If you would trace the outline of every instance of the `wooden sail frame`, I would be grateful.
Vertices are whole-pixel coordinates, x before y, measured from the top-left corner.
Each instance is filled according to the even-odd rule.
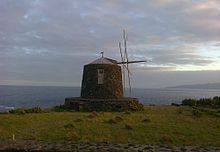
[[[133,61],[129,61],[128,57],[127,44],[127,35],[125,29],[123,31],[123,38],[124,50],[122,51],[121,41],[120,43],[119,41],[119,50],[121,58],[121,62],[117,62],[117,64],[122,64],[122,69],[123,73],[122,71],[123,77],[123,88],[125,92],[126,79],[126,75],[125,68],[127,72],[128,85],[129,87],[129,95],[131,96],[132,91],[131,78],[132,73],[130,72],[129,68],[129,64],[135,63],[139,63],[148,62],[145,60]]]

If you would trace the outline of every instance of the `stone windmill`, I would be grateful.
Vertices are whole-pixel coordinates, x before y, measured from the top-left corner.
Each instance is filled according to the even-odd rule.
[[[124,97],[124,92],[126,72],[127,70],[127,75],[130,93],[131,93],[130,72],[128,65],[132,63],[147,62],[145,61],[128,61],[127,47],[126,46],[127,40],[125,31],[123,31],[124,47],[124,51],[122,51],[121,43],[119,43],[119,48],[121,57],[121,61],[119,62],[113,59],[108,58],[103,56],[103,51],[101,58],[97,59],[90,63],[84,66],[82,82],[81,91],[81,97],[73,97],[65,99],[65,106],[72,109],[86,111],[113,111],[134,110],[139,110],[143,109],[143,105],[139,103],[138,99],[129,97]]]

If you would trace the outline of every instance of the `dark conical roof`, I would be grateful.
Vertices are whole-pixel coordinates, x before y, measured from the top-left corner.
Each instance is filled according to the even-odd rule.
[[[90,63],[88,64],[117,64],[117,61],[109,58],[104,57],[100,57],[102,58],[97,59]]]

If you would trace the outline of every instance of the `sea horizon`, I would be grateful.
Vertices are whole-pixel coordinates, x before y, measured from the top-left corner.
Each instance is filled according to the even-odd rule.
[[[50,108],[54,106],[64,104],[65,97],[79,97],[81,89],[80,87],[56,86],[30,86],[6,85],[0,85],[0,109],[7,109],[23,107],[36,107],[36,106],[44,108]],[[176,103],[180,104],[183,99],[190,98],[194,99],[207,98],[211,98],[215,96],[220,96],[220,89],[197,89],[175,88],[133,88],[131,97],[138,98],[141,103],[144,104],[165,105],[169,105],[172,103]],[[126,88],[124,95],[129,97],[129,92]]]

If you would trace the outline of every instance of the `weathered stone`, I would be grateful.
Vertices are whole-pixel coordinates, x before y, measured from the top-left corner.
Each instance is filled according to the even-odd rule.
[[[64,107],[80,111],[134,111],[143,110],[143,105],[139,103],[138,99],[134,98],[130,98],[124,97],[123,93],[122,76],[121,67],[117,63],[117,61],[107,58],[102,57],[96,60],[91,63],[84,66],[83,77],[82,82],[81,93],[81,97],[66,98]]]
[[[14,151],[15,152],[50,152],[54,151],[61,152],[80,151],[84,152],[89,151],[119,151],[117,152],[126,151],[174,151],[178,152],[187,151],[202,151],[200,152],[207,151],[220,151],[220,147],[211,147],[213,146],[207,147],[206,147],[184,146],[184,150],[182,146],[172,146],[174,147],[163,145],[149,145],[129,144],[115,144],[107,143],[109,144],[103,143],[77,143],[79,144],[68,142],[58,142],[38,141],[18,141],[14,142],[10,141],[1,141],[0,139],[0,152]]]
[[[84,66],[83,78],[82,82],[81,93],[81,97],[85,98],[111,99],[123,98],[123,93],[122,78],[121,67],[116,64],[89,64]],[[103,69],[104,71],[104,80],[103,84],[98,84],[98,69]]]
[[[65,100],[65,104],[66,108],[75,109],[73,110],[82,111],[138,111],[143,110],[143,105],[139,103],[137,99],[135,98],[130,98],[112,99],[89,99],[79,98],[75,97],[77,98],[66,98]]]

